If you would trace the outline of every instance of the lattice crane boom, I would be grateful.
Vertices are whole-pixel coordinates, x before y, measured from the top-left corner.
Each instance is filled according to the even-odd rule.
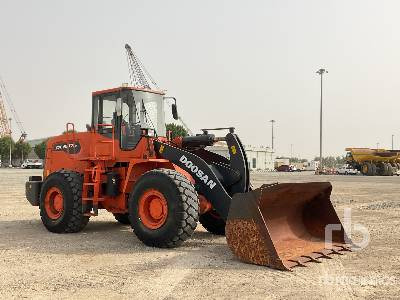
[[[7,116],[4,103],[2,94],[0,89],[0,138],[7,137],[5,136],[10,136],[10,127],[9,125]]]
[[[141,88],[150,89],[154,89],[159,90],[158,86],[152,77],[146,69],[138,57],[133,51],[129,44],[125,44],[126,51],[129,70],[130,82],[132,86]]]
[[[19,129],[21,134],[19,140],[20,141],[24,141],[27,135],[27,134],[20,119],[11,99],[10,95],[7,90],[4,82],[0,76],[0,97],[6,101],[9,109],[11,113],[13,116],[14,120],[17,125]],[[5,130],[9,133],[4,136],[10,136],[11,134],[10,129],[7,118],[6,113],[4,106],[4,102],[0,99],[0,105],[1,131],[1,135],[3,135],[3,129],[4,125],[3,124],[7,124]],[[4,116],[6,120],[5,123],[3,121]]]
[[[135,54],[129,44],[125,44],[125,47],[127,56],[128,66],[129,70],[130,84],[135,87],[150,89],[160,90],[160,89],[154,79],[147,70],[136,54]],[[194,135],[190,129],[180,116],[178,118],[182,125],[187,130],[190,135]],[[166,102],[170,105],[172,103]]]

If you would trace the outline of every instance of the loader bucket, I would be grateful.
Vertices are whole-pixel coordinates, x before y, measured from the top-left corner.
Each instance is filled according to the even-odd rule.
[[[341,254],[345,251],[350,251],[350,241],[347,237],[339,219],[330,201],[330,196],[332,188],[331,184],[327,182],[312,182],[310,183],[289,183],[264,185],[260,188],[246,193],[234,195],[226,224],[226,237],[229,247],[236,256],[244,262],[267,266],[282,270],[289,270],[296,266],[305,266],[304,263],[311,262],[320,262],[319,258],[331,258],[330,254]],[[333,227],[334,231],[331,231],[331,243],[325,243],[325,229],[328,224],[340,224]]]

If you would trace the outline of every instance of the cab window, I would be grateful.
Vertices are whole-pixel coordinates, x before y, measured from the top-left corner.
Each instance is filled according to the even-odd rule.
[[[135,148],[139,141],[141,137],[141,127],[140,120],[136,104],[133,97],[132,92],[127,92],[122,97],[122,117],[121,122],[120,141],[122,150],[131,150]]]
[[[112,126],[104,126],[107,125],[112,125],[115,127],[116,123],[115,122],[116,113],[115,115],[116,101],[117,95],[101,95],[94,98],[93,107],[93,126],[97,129],[99,133],[106,136],[110,138],[112,137]]]

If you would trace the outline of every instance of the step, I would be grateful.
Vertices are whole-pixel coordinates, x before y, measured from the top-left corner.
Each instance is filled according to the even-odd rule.
[[[94,201],[94,198],[82,198],[82,201]],[[106,200],[103,198],[97,198],[97,200],[98,202]]]

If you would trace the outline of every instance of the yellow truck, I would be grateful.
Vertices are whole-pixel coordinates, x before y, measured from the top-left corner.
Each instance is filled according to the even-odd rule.
[[[372,176],[387,176],[398,175],[400,172],[400,150],[373,149],[367,148],[346,148],[347,153],[346,156],[346,160],[347,164],[360,171],[363,175]]]

